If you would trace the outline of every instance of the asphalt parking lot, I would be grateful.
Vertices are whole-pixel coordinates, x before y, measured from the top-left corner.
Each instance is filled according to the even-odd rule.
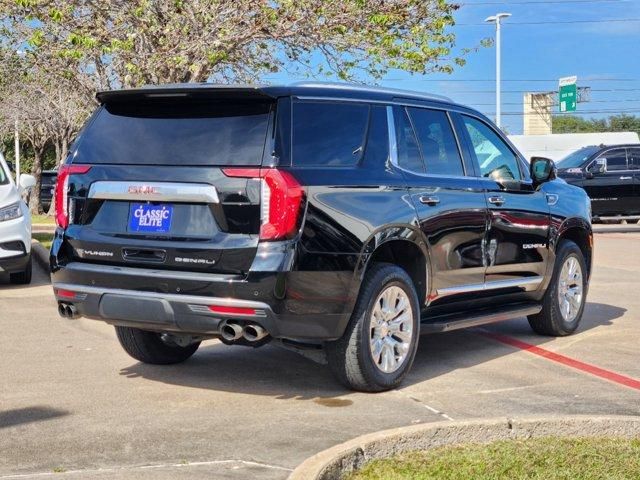
[[[0,478],[61,478],[138,479],[224,478],[284,479],[295,466],[310,455],[363,433],[414,423],[541,414],[609,414],[640,415],[640,363],[637,356],[640,333],[640,277],[640,233],[609,233],[596,235],[595,268],[583,324],[575,336],[553,339],[534,335],[524,318],[480,329],[423,337],[412,372],[400,389],[382,394],[354,394],[338,386],[326,368],[289,352],[268,346],[258,349],[231,347],[215,342],[207,342],[192,359],[180,366],[160,367],[138,364],[122,351],[110,326],[87,320],[60,320],[46,275],[38,270],[30,288],[13,287],[0,279]]]

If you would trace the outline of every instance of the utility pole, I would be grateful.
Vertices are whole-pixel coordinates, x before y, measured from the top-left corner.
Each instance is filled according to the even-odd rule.
[[[496,125],[500,128],[502,128],[501,121],[501,19],[510,17],[511,13],[499,13],[485,19],[485,22],[495,23],[496,27]]]
[[[20,154],[19,131],[19,124],[16,118],[14,125],[14,137],[15,145],[14,143],[15,162],[16,184],[19,185],[20,177]]]

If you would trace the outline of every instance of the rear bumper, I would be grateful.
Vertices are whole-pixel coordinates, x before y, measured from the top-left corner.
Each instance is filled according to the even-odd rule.
[[[166,331],[215,336],[219,334],[222,321],[233,320],[260,324],[272,337],[304,341],[317,341],[332,340],[341,337],[350,316],[344,312],[346,303],[315,301],[313,303],[287,300],[287,272],[257,272],[241,279],[233,276],[150,270],[79,263],[70,263],[52,273],[52,281],[57,301],[74,305],[79,315],[90,319],[101,320],[111,324],[157,331]],[[208,310],[211,305],[254,309],[254,314],[225,314]]]

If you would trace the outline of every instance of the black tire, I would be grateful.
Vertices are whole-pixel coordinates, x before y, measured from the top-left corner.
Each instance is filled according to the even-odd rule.
[[[378,392],[391,389],[399,385],[412,366],[418,344],[420,320],[420,311],[418,298],[412,280],[403,268],[387,263],[380,263],[372,266],[365,276],[356,305],[344,334],[340,339],[326,344],[326,353],[329,366],[333,373],[342,384],[351,389],[366,392]],[[410,344],[404,361],[396,371],[389,373],[383,372],[374,361],[370,348],[371,320],[372,312],[379,295],[390,286],[396,286],[402,289],[408,297],[412,311],[412,327]]]
[[[10,274],[10,283],[14,284],[23,285],[30,284],[32,280],[32,260],[31,255],[26,266],[24,271]]]
[[[117,326],[115,327],[118,340],[125,351],[133,358],[143,363],[163,365],[180,363],[191,357],[199,348],[200,342],[197,342],[184,347],[163,341],[160,333],[147,331],[136,328]]]
[[[586,263],[582,252],[578,246],[573,242],[569,240],[562,240],[557,249],[552,279],[548,287],[543,300],[543,310],[539,313],[528,317],[529,324],[536,333],[549,336],[566,336],[575,332],[578,327],[581,320],[586,302],[587,288],[587,272]],[[559,287],[559,278],[561,270],[563,266],[569,257],[576,258],[580,266],[582,273],[582,296],[581,303],[576,316],[572,321],[566,321],[561,313],[558,293]]]

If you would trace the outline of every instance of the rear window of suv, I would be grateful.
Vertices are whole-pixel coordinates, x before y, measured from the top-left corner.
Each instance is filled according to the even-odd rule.
[[[190,102],[183,99],[179,101],[143,101],[109,104],[101,108],[81,136],[74,159],[76,163],[97,164],[194,165],[247,165],[252,166],[261,164],[268,127],[270,104],[263,103],[232,104],[208,102]]]

